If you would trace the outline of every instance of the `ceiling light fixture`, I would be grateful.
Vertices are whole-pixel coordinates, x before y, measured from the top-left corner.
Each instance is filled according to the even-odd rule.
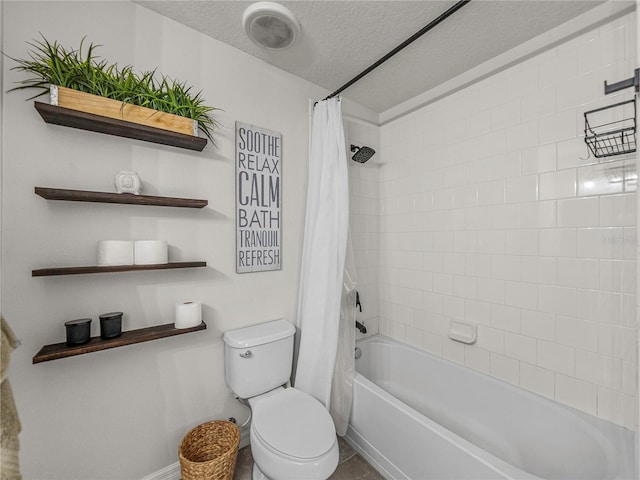
[[[285,7],[279,4],[271,2],[259,2],[251,5],[246,9],[243,15],[243,23],[244,29],[247,35],[253,42],[262,47],[275,50],[285,48],[291,45],[300,34],[300,24],[294,15]]]

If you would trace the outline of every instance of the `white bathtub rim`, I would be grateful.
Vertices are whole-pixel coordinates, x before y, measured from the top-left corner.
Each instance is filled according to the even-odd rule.
[[[606,457],[607,463],[606,478],[633,478],[633,466],[629,461],[633,462],[633,454],[623,451],[628,445],[615,445],[597,425],[604,429],[622,429],[634,435],[636,434],[625,428],[540,395],[470,368],[464,365],[459,364],[380,334],[376,334],[357,340],[356,346],[366,343],[372,343],[393,344],[427,356],[433,361],[450,365],[473,372],[484,377],[485,380],[521,394],[525,392],[535,400],[564,413],[568,412],[582,420],[579,427],[589,432],[600,446]],[[453,435],[456,444],[461,446],[462,450],[492,470],[504,467],[506,473],[513,474],[517,478],[536,480],[541,478],[495,456],[449,430],[402,402],[362,375],[357,372],[356,376],[367,389],[371,391],[380,392],[386,401],[394,401],[401,406],[401,410],[412,418],[421,421],[426,418],[428,428],[442,438],[450,439],[449,435]]]
[[[604,420],[535,393],[470,368],[464,365],[456,363],[428,352],[379,334],[360,339],[356,344],[369,343],[394,344],[401,348],[405,348],[428,357],[435,362],[466,370],[481,376],[487,381],[520,394],[525,392],[537,402],[564,413],[568,412],[582,420],[578,426],[590,435],[599,445],[607,458],[607,470],[605,479],[632,478],[633,474],[629,472],[630,465],[627,465],[619,444],[617,450],[612,443],[594,423],[598,423],[603,428],[618,428],[628,430]],[[486,454],[509,467],[532,477],[519,477],[537,479],[543,478],[530,473],[511,464],[488,452],[459,436],[454,432],[450,433],[465,444],[478,449],[481,453],[480,459],[468,452],[472,456],[485,464],[487,459],[481,455]],[[441,430],[448,433],[447,429],[400,401],[403,407],[407,407],[415,414],[426,418]],[[369,389],[379,387],[364,376],[362,378],[369,383]],[[388,395],[387,400],[395,397],[382,389],[383,394]],[[435,430],[441,437],[440,430]],[[493,468],[490,463],[486,466]]]
[[[365,388],[370,391],[382,396],[385,401],[394,403],[404,414],[427,427],[436,435],[448,441],[453,440],[453,444],[467,455],[473,458],[497,474],[504,479],[533,480],[543,480],[542,478],[525,471],[505,461],[486,451],[442,426],[436,422],[407,405],[372,382],[362,375],[358,373],[354,382],[357,381]],[[364,438],[356,429],[351,426],[349,428],[359,435],[362,438]]]

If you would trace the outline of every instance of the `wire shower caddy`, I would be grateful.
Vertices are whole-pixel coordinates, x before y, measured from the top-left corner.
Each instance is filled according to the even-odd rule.
[[[585,141],[595,157],[600,158],[613,156],[635,152],[637,147],[636,134],[636,107],[635,100],[629,100],[593,110],[584,113],[585,125]]]

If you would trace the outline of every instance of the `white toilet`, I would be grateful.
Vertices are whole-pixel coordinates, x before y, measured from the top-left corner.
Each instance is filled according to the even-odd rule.
[[[297,389],[283,387],[289,382],[292,368],[295,327],[285,320],[278,320],[226,332],[223,337],[225,344],[225,374],[227,384],[239,398],[247,399],[252,411],[252,421],[250,433],[251,449],[254,460],[252,480],[326,480],[336,469],[339,457],[337,438],[333,421],[328,411],[319,401],[310,395]]]

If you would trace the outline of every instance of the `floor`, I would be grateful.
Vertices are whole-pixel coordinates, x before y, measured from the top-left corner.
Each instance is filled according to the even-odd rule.
[[[384,480],[384,477],[381,475],[348,445],[343,439],[339,437],[340,458],[338,467],[329,480]],[[251,476],[253,461],[251,453],[250,446],[240,449],[238,454],[235,472],[233,480],[251,480]]]

